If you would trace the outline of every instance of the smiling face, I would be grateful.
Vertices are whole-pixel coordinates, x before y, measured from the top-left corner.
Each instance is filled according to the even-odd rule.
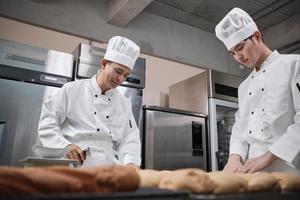
[[[241,42],[235,46],[231,49],[229,51],[236,61],[241,64],[249,68],[251,68],[258,65],[259,62],[260,64],[261,50],[260,46],[261,42],[261,35],[259,32],[255,32],[254,35],[253,35],[246,39]]]
[[[131,70],[127,67],[123,65],[105,60],[102,60],[101,62],[101,66],[102,72],[101,70],[100,76],[97,77],[97,81],[100,86],[102,91],[104,92],[110,89],[115,88],[123,83],[126,79],[129,74],[130,74]]]

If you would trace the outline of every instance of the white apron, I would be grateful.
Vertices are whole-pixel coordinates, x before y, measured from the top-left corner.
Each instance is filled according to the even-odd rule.
[[[84,137],[77,138],[72,140],[72,143],[78,145],[81,149],[86,150],[86,160],[83,162],[82,167],[90,167],[100,165],[104,165],[121,164],[121,163],[118,159],[118,155],[116,151],[115,152],[113,142],[110,136],[86,136]]]

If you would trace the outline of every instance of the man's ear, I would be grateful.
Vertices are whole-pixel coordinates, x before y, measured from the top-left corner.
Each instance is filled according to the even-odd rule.
[[[262,36],[261,32],[257,31],[255,31],[253,35],[256,41],[261,42],[262,42]]]
[[[103,71],[108,63],[107,60],[103,59],[100,61],[100,67]]]

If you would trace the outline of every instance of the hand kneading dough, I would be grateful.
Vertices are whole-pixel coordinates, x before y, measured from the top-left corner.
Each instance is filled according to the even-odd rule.
[[[236,174],[239,176],[245,179],[247,183],[246,185],[248,193],[249,192],[259,192],[272,191],[276,191],[280,190],[280,188],[276,178],[269,173],[263,172],[256,172],[258,173],[246,174]]]
[[[170,174],[163,177],[159,185],[159,188],[166,189],[170,189],[177,190],[175,189],[185,190],[196,193],[208,193],[212,192],[215,186],[208,176],[203,170],[197,169],[184,169],[180,170],[177,170]]]
[[[281,191],[299,191],[300,189],[300,176],[298,176],[286,173],[278,172],[274,172],[270,174],[275,177],[277,179],[281,189]]]
[[[145,169],[143,170],[139,170],[138,173],[140,177],[140,186],[143,187],[158,187],[161,180],[163,176],[164,176],[170,173],[174,173],[172,171],[168,171],[166,170],[160,171],[149,169]]]
[[[215,184],[216,186],[213,191],[213,193],[218,194],[232,193],[236,193],[245,192],[246,190],[246,184],[247,186],[246,179],[245,181],[242,177],[235,175],[237,174],[226,172],[221,171],[218,171],[214,172],[209,172],[208,175],[212,180]]]

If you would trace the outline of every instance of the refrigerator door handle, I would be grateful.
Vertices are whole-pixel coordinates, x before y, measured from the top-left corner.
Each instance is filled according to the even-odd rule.
[[[2,162],[4,162],[3,160],[5,155],[4,154],[4,148],[3,150],[4,146],[3,148],[4,143],[3,145],[4,141],[4,131],[6,122],[2,121],[0,121],[0,165],[5,164]]]
[[[192,156],[196,157],[200,157],[203,156],[203,149],[202,128],[202,124],[198,122],[194,121],[192,121]]]

